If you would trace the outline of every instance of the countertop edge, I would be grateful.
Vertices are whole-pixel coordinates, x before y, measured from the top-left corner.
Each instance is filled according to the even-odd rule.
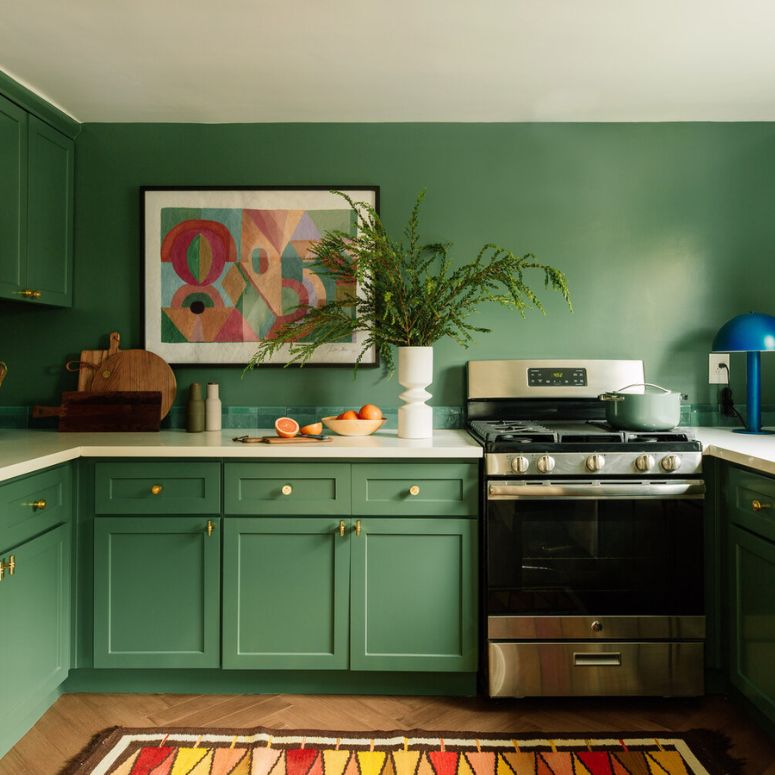
[[[703,455],[711,456],[732,463],[754,469],[760,472],[775,475],[775,462],[758,457],[733,450],[720,447],[711,444],[703,449]]]

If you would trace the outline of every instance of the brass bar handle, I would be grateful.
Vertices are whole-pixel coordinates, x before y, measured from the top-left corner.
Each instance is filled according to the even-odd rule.
[[[208,520],[207,525],[207,533],[208,537],[211,537],[214,531],[215,527],[213,520]]]
[[[16,564],[15,555],[10,555],[8,559],[7,566],[8,572],[10,576],[14,576]]]
[[[7,566],[3,560],[0,560],[0,581],[2,581],[5,575],[6,569]]]
[[[355,527],[355,532],[356,536],[360,536],[362,531],[361,521],[360,520],[356,520]]]
[[[16,292],[20,295],[25,298],[31,298],[38,299],[42,296],[42,292],[39,290],[27,289],[23,289],[23,290]]]
[[[291,495],[293,491],[293,487],[289,484],[286,484],[282,486],[281,491],[282,495],[286,496]]]
[[[155,496],[160,495],[164,487],[160,484],[153,484],[150,489],[150,493]]]
[[[757,499],[753,499],[751,505],[753,511],[758,512],[764,510],[773,508],[773,503],[763,503]]]
[[[47,506],[47,501],[44,499],[38,499],[40,500],[33,501],[31,505],[33,510],[44,510]]]
[[[345,535],[346,529],[346,525],[344,520],[340,520],[337,529],[337,531],[340,537],[344,537]]]
[[[417,485],[412,485],[409,489],[409,494],[412,496],[416,496],[420,494],[420,487]]]

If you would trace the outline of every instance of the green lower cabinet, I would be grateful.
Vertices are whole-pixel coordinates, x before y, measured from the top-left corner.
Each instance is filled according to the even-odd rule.
[[[217,517],[98,517],[94,522],[94,667],[164,668],[216,667],[220,665],[220,627],[221,519]]]
[[[363,518],[359,535],[352,534],[350,657],[350,668],[356,670],[423,671],[473,671],[477,670],[476,576],[477,521],[468,519]]]
[[[2,671],[2,702],[0,706],[0,730],[17,722],[19,716],[28,713],[30,700],[41,701],[63,682],[69,671],[70,645],[70,525],[61,525],[37,537],[2,553],[0,560],[13,566],[13,574],[6,570],[0,584],[0,667]]]
[[[350,553],[349,520],[325,517],[279,518],[275,517],[245,518],[225,518],[223,592],[223,668],[310,669],[344,669],[348,668],[349,572]]]
[[[730,680],[770,721],[775,722],[775,594],[775,543],[751,533],[735,525],[729,527],[729,553],[730,652]]]

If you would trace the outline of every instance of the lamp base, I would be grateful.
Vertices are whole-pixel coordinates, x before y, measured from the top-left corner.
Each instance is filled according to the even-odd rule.
[[[763,430],[749,430],[745,428],[737,428],[732,430],[733,432],[742,434],[755,435],[775,435],[775,431],[771,430],[761,429]]]

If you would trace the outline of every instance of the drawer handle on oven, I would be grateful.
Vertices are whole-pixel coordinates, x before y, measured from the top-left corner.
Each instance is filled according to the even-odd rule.
[[[622,662],[622,657],[621,652],[574,652],[573,656],[574,660],[574,666],[590,666],[601,667],[610,666],[612,667],[621,666]]]
[[[757,499],[753,499],[751,505],[753,511],[758,512],[765,509],[770,509],[774,506],[770,503],[763,503]]]

